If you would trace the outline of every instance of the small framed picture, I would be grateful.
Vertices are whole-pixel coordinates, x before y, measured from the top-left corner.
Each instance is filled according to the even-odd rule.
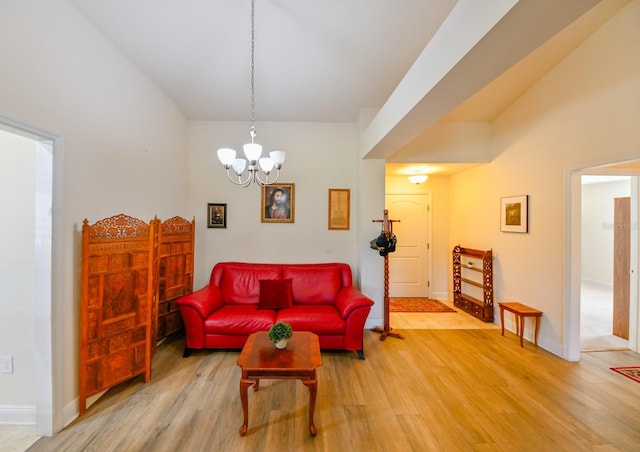
[[[328,230],[350,230],[350,189],[329,189],[328,200]]]
[[[213,203],[209,203],[207,211],[207,228],[226,228],[227,222],[227,204]]]
[[[528,233],[528,195],[519,196],[505,197],[501,198],[501,231],[504,232]]]
[[[295,184],[291,183],[278,183],[273,185],[263,185],[261,188],[261,223],[294,223],[295,217]]]

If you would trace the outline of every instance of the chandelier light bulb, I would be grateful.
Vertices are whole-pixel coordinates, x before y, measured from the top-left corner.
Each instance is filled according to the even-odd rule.
[[[259,159],[259,165],[261,170],[267,175],[270,173],[274,166],[274,163],[272,159],[267,157],[264,157]]]
[[[223,165],[228,169],[231,165],[235,159],[236,155],[236,151],[232,149],[228,148],[220,148],[217,152],[218,158]]]
[[[287,154],[283,151],[278,151],[280,150],[276,151],[271,151],[270,153],[270,157],[273,162],[275,167],[278,169],[280,169],[285,160]]]
[[[249,161],[257,161],[260,157],[262,153],[262,145],[255,143],[248,143],[243,146],[244,153],[246,157]]]
[[[245,169],[247,161],[244,159],[235,159],[232,164],[233,170],[236,172],[237,176],[241,176],[243,173]]]

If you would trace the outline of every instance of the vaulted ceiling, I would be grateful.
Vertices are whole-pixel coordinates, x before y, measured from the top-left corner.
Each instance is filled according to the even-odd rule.
[[[488,122],[495,117],[628,1],[622,0],[320,0],[255,0],[255,112],[257,121],[355,122],[369,114],[373,130],[365,138],[364,156],[393,160],[398,153],[420,157],[420,147],[433,125],[441,121]],[[250,117],[250,0],[69,0],[122,53],[177,104],[189,120],[248,121]]]

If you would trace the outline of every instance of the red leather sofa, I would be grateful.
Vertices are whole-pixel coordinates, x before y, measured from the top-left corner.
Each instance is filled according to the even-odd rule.
[[[352,273],[349,265],[341,263],[303,264],[277,264],[222,262],[213,267],[208,285],[177,300],[186,330],[185,357],[194,349],[225,348],[242,348],[251,333],[268,330],[275,322],[282,321],[290,324],[294,331],[310,331],[318,335],[321,349],[335,349],[356,351],[360,359],[364,359],[363,342],[364,325],[373,302],[352,285]]]

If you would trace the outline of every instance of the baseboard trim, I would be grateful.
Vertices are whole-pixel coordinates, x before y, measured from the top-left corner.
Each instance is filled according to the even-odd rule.
[[[0,405],[0,424],[7,425],[36,425],[36,409],[35,405],[10,405]]]

